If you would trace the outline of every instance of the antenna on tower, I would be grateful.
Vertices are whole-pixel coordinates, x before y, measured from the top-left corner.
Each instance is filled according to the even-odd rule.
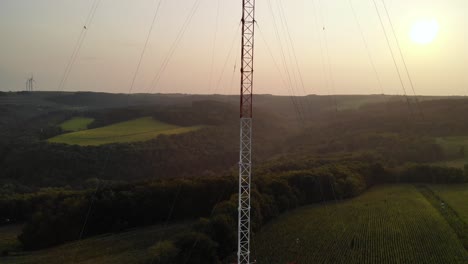
[[[26,91],[31,92],[34,90],[34,84],[36,83],[32,74],[31,73],[31,77],[27,79],[26,84]]]
[[[238,264],[250,264],[250,211],[251,205],[250,201],[251,195],[251,171],[252,165],[251,161],[252,153],[252,102],[253,80],[254,33],[255,21],[255,0],[243,0],[242,31],[241,76],[240,103],[240,150],[239,173],[239,196],[238,219]]]

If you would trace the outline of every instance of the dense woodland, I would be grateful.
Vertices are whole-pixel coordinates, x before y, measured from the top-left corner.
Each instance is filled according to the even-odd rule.
[[[9,101],[0,105],[0,121],[3,137],[0,143],[0,224],[25,223],[23,231],[19,238],[24,249],[40,249],[85,237],[111,232],[117,232],[135,227],[198,219],[189,232],[155,245],[153,255],[158,257],[159,263],[184,263],[189,256],[194,263],[213,263],[230,258],[236,247],[237,210],[238,108],[233,97],[203,96],[198,97],[173,95],[166,98],[85,93],[69,94],[24,94],[32,97],[32,103],[25,105]],[[355,197],[373,185],[384,183],[468,183],[467,170],[429,165],[433,162],[463,157],[465,153],[445,153],[435,140],[438,136],[468,136],[468,99],[425,98],[406,102],[398,97],[373,96],[365,97],[338,97],[334,98],[314,96],[299,98],[299,107],[291,106],[290,98],[259,96],[259,107],[255,110],[254,144],[253,231],[258,230],[267,222],[284,212],[303,205]],[[64,132],[56,125],[74,116],[86,116],[96,119],[89,127],[98,127],[143,116],[151,116],[158,120],[182,126],[207,125],[201,130],[179,135],[163,136],[144,142],[86,147],[47,143],[45,139]],[[0,96],[7,98],[13,96],[4,92]],[[104,99],[105,107],[96,107]],[[356,104],[365,99],[369,102]]]

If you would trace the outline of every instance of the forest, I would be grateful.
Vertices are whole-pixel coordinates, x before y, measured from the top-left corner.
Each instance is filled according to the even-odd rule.
[[[237,108],[230,97],[208,97],[172,96],[161,105],[162,99],[156,97],[142,104],[139,96],[129,99],[116,95],[78,93],[74,94],[26,94],[21,96],[34,96],[30,107],[11,103],[2,105],[0,120],[4,137],[0,142],[0,224],[24,224],[19,239],[23,250],[41,249],[105,233],[115,233],[137,227],[191,221],[190,231],[154,245],[154,253],[160,263],[185,263],[189,257],[193,263],[214,263],[231,259],[236,248],[238,135]],[[337,97],[334,101],[327,97],[312,96],[302,98],[303,108],[287,107],[289,98],[265,96],[259,96],[259,107],[255,109],[252,226],[254,233],[283,213],[302,206],[356,197],[375,185],[397,183],[459,184],[468,182],[468,167],[458,168],[443,166],[436,163],[465,157],[464,148],[447,154],[436,138],[468,135],[467,99],[428,98],[408,104],[400,97],[389,97],[383,104],[381,96],[367,96],[365,104],[355,106],[353,97]],[[64,133],[57,125],[77,115],[95,119],[88,128],[100,127],[144,116],[150,116],[157,120],[180,126],[204,125],[203,129],[179,135],[161,135],[149,141],[86,147],[74,145],[48,143],[46,139]],[[108,106],[100,108],[95,106],[104,97]],[[37,114],[31,112],[38,107],[46,109]]]

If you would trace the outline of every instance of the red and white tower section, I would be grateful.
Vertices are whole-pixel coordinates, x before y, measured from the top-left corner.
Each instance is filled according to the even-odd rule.
[[[255,14],[255,0],[243,0],[242,33],[241,75],[240,104],[240,150],[239,173],[239,193],[238,222],[238,264],[250,264],[250,209],[251,205],[250,201],[251,197],[252,143],[252,106],[253,76],[254,40]]]

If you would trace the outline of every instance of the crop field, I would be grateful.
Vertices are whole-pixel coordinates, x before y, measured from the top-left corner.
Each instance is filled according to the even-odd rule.
[[[386,186],[375,187],[364,194],[354,199],[341,202],[305,207],[294,211],[280,217],[263,228],[254,238],[252,254],[264,263],[393,263],[468,263],[468,253],[454,231],[444,218],[418,190],[413,185],[390,185]]]
[[[75,117],[71,119],[64,122],[59,125],[63,131],[78,131],[87,129],[89,124],[91,124],[94,120],[93,118],[79,117]]]
[[[151,263],[148,259],[150,255],[149,252],[151,246],[169,237],[184,231],[188,224],[181,224],[165,227],[157,226],[141,228],[118,234],[112,234],[104,235],[66,244],[53,248],[31,252],[18,252],[17,256],[0,257],[0,263],[5,264],[51,264],[74,263],[110,264],[145,263]]]
[[[468,224],[468,185],[431,185],[430,188],[441,198],[454,210],[455,210],[460,217],[464,222]]]
[[[161,122],[149,117],[145,117],[98,128],[63,134],[52,138],[48,140],[51,143],[61,143],[73,145],[89,146],[93,146],[114,143],[122,143],[144,141],[152,139],[162,134],[167,135],[186,133],[200,129],[203,126],[182,127]]]

